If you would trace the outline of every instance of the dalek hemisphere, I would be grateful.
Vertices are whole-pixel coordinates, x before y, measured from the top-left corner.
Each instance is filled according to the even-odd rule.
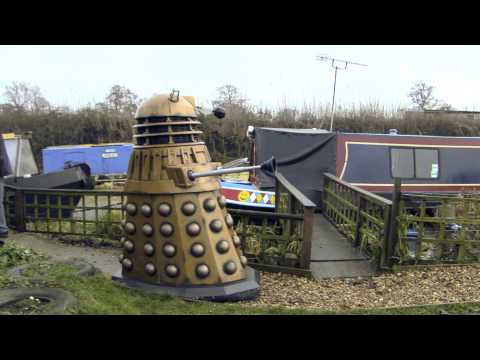
[[[123,252],[120,258],[121,271],[113,277],[129,286],[153,292],[164,293],[191,298],[202,298],[214,300],[241,300],[255,297],[259,291],[258,274],[247,265],[247,258],[242,254],[240,237],[235,233],[233,217],[227,212],[225,198],[221,194],[217,168],[222,164],[212,162],[207,146],[198,138],[201,134],[194,98],[190,96],[180,96],[177,90],[168,95],[157,95],[145,101],[137,110],[134,128],[134,149],[130,159],[125,192],[128,193],[125,208]],[[218,117],[223,117],[225,113],[220,109],[214,111]]]

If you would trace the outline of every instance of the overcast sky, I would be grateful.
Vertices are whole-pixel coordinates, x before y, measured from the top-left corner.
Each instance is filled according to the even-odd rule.
[[[459,110],[480,110],[478,91],[480,83],[480,46],[321,46],[109,46],[4,46],[0,47],[0,86],[3,94],[3,87],[13,81],[22,81],[39,86],[46,98],[57,106],[65,104],[75,108],[102,100],[113,84],[124,85],[143,98],[156,93],[170,92],[172,88],[179,89],[182,95],[194,95],[200,105],[208,106],[216,94],[216,88],[227,83],[237,86],[246,96],[252,104],[276,108],[285,102],[293,106],[300,106],[304,103],[326,104],[331,101],[334,72],[330,65],[316,60],[317,55],[326,54],[332,57],[368,64],[367,68],[351,65],[347,69],[338,73],[336,102],[344,105],[366,103],[375,101],[388,107],[409,106],[408,91],[415,81],[422,80],[435,87],[434,95]]]

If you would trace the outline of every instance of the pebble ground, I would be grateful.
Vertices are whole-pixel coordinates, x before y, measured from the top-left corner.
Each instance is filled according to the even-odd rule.
[[[261,272],[261,294],[255,302],[243,302],[248,306],[278,305],[290,308],[302,308],[324,310],[339,310],[393,307],[475,301],[480,301],[480,265],[469,265],[467,266],[451,266],[443,268],[437,267],[425,269],[418,269],[384,274],[380,276],[364,279],[329,279],[318,281],[292,275]]]

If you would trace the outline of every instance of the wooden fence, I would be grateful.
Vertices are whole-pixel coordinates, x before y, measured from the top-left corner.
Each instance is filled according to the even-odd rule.
[[[338,229],[342,233],[351,240],[353,247],[359,247],[373,259],[380,267],[388,267],[392,256],[394,239],[390,231],[392,207],[392,202],[386,199],[352,185],[330,174],[324,174],[323,202],[323,212],[326,218],[330,220]]]
[[[257,268],[275,271],[283,271],[291,273],[310,274],[310,260],[313,225],[313,214],[316,206],[278,172],[275,177],[275,192],[276,200],[275,212],[228,209],[236,221],[236,230],[241,238],[244,245],[244,251],[251,264],[258,264]]]
[[[330,174],[325,174],[325,182],[323,196],[323,214],[351,241],[353,246],[358,246],[368,254],[382,268],[391,268],[393,264],[400,265],[438,264],[476,262],[480,261],[480,194],[453,194],[446,196],[426,194],[393,193],[393,202],[352,185]]]
[[[402,194],[400,204],[398,223],[398,241],[395,254],[400,264],[452,263],[476,262],[480,260],[480,197],[476,194],[460,194],[445,196],[410,194]]]
[[[18,188],[13,186],[5,185],[5,203],[6,217],[8,225],[20,232],[24,231],[76,237],[80,239],[92,239],[102,241],[119,241],[123,235],[122,220],[125,216],[124,207],[128,193],[117,190],[83,190]],[[254,211],[235,209],[228,209],[235,221],[235,228],[242,241],[243,250],[253,267],[269,270],[305,274],[309,273],[313,212],[315,205],[304,196],[280,174],[276,175],[276,198],[281,200],[275,212]]]

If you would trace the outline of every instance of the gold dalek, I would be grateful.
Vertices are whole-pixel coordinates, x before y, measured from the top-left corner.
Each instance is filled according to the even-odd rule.
[[[201,133],[198,129],[197,110],[193,96],[179,96],[179,92],[174,90],[170,95],[157,95],[145,101],[138,109],[135,116],[137,122],[134,126],[134,149],[130,159],[125,190],[128,194],[125,206],[126,217],[123,221],[125,236],[122,240],[123,252],[120,258],[121,270],[112,277],[129,287],[156,293],[164,293],[182,297],[220,301],[245,300],[255,298],[259,291],[259,274],[247,265],[247,259],[241,252],[241,241],[234,229],[234,220],[226,209],[226,198],[220,194],[220,184],[217,175],[259,168],[274,171],[275,165],[274,159],[261,165],[234,169],[217,169],[221,164],[212,162],[206,144],[198,140]],[[221,108],[213,112],[220,118],[226,115]]]

